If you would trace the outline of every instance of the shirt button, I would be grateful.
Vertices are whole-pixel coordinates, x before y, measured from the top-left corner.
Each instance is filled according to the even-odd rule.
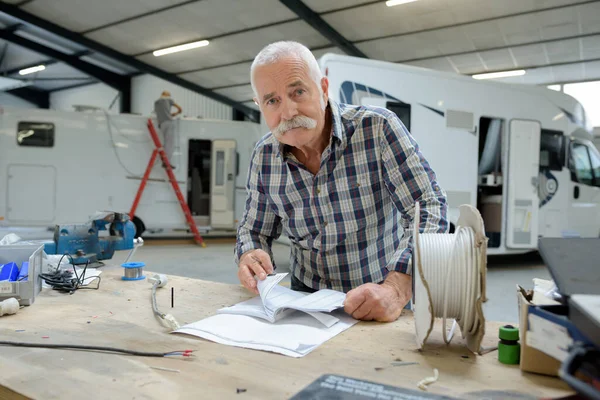
[[[317,188],[317,194],[320,194],[320,189]]]
[[[324,226],[327,226],[328,224],[328,223],[326,220],[324,223]]]

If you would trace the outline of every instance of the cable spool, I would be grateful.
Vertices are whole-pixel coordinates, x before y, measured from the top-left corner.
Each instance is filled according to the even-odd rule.
[[[143,274],[143,268],[146,264],[142,262],[129,262],[127,263],[123,263],[122,266],[124,269],[124,274],[121,279],[123,280],[130,281],[142,280],[146,278]]]
[[[484,229],[483,220],[477,209],[469,205],[461,205],[458,225],[455,234],[419,233],[420,210],[417,202],[414,221],[414,265],[417,270],[413,272],[414,282],[414,297],[413,306],[417,343],[419,349],[423,347],[433,328],[435,318],[443,318],[443,338],[446,343],[450,343],[457,325],[461,328],[462,338],[466,338],[467,346],[474,353],[479,352],[485,329],[485,320],[481,304],[485,301],[486,277],[486,260],[487,240]],[[446,318],[455,319],[451,331],[447,333]]]

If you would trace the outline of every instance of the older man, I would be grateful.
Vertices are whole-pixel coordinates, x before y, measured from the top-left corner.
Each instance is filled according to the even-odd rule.
[[[446,232],[448,225],[446,217],[447,203],[433,172],[412,137],[395,114],[383,108],[338,104],[328,98],[328,78],[323,77],[316,59],[305,46],[294,42],[278,42],[265,47],[256,57],[251,68],[251,79],[256,101],[271,131],[258,142],[252,155],[247,186],[248,195],[244,215],[238,230],[236,254],[239,281],[249,290],[257,292],[256,278],[263,279],[273,271],[271,244],[283,231],[291,242],[292,289],[307,291],[330,288],[347,292],[345,311],[359,320],[395,321],[411,297],[411,256],[412,222],[416,201],[421,205],[420,232]]]

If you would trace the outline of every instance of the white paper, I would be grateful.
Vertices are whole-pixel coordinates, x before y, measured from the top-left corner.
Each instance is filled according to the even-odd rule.
[[[273,323],[263,320],[244,315],[224,314],[219,314],[182,327],[174,332],[192,335],[219,343],[233,346],[273,352],[293,357],[303,357],[328,340],[354,325],[357,321],[341,311],[335,311],[334,315],[339,321],[330,327],[324,326],[318,321],[307,314],[296,312],[283,319]]]
[[[290,315],[295,310],[306,312],[327,327],[331,327],[338,322],[338,318],[322,312],[329,312],[342,307],[345,299],[345,294],[341,292],[325,289],[309,294],[296,291],[277,285],[288,273],[283,273],[268,277],[264,280],[258,282],[259,296],[232,306],[220,309],[216,313],[223,314],[242,314],[264,319],[270,322],[275,322]]]

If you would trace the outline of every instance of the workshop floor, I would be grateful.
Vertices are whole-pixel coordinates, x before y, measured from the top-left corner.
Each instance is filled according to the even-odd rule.
[[[145,245],[139,248],[131,261],[142,261],[147,264],[144,270],[225,283],[238,284],[236,267],[233,262],[233,251],[235,243],[233,239],[207,239],[207,248],[201,248],[186,240],[146,240]],[[535,254],[520,256],[488,257],[487,289],[489,301],[485,305],[484,309],[487,320],[518,323],[518,314],[515,285],[519,284],[526,288],[532,288],[532,278],[550,279],[550,276],[539,255]],[[273,250],[278,272],[289,272],[289,249],[286,245],[275,243]],[[112,263],[120,264],[125,258],[128,252],[118,252],[112,260]],[[281,283],[289,286],[289,278]]]

